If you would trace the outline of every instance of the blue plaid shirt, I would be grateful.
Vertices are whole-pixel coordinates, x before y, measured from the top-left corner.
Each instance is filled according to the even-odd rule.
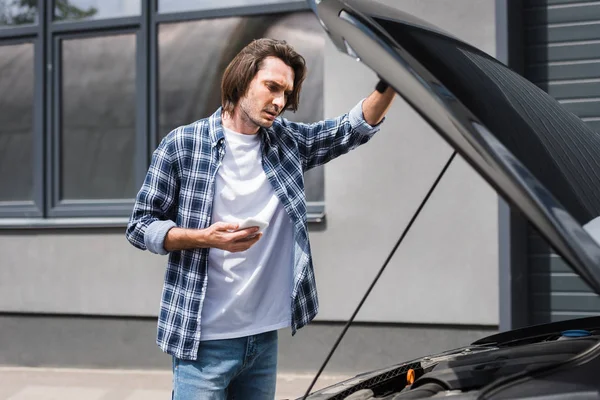
[[[161,142],[153,154],[150,166],[143,184],[138,194],[126,232],[127,240],[137,248],[160,254],[167,254],[163,245],[166,232],[173,227],[200,229],[210,227],[215,176],[225,153],[224,135],[221,122],[221,109],[218,109],[212,116],[173,130]],[[303,172],[325,163],[368,141],[380,128],[371,126],[364,120],[361,101],[350,112],[339,117],[311,124],[294,123],[282,118],[277,118],[270,129],[261,128],[262,160],[263,168],[277,196],[291,219],[294,231],[294,276],[291,300],[292,334],[312,320],[318,312],[318,301],[309,240]],[[158,322],[157,344],[165,352],[180,359],[196,360],[201,334],[201,311],[207,285],[208,248],[191,249],[169,253]]]

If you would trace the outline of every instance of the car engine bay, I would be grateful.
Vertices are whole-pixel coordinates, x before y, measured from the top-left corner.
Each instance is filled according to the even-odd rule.
[[[454,399],[473,399],[479,396],[481,389],[503,378],[544,367],[560,365],[596,345],[600,336],[600,331],[569,331],[554,335],[550,335],[540,338],[520,340],[499,346],[489,345],[477,345],[412,361],[395,367],[380,374],[369,377],[364,374],[347,381],[343,385],[319,392],[318,399],[375,400],[436,399],[450,397]],[[332,396],[321,397],[327,394]]]

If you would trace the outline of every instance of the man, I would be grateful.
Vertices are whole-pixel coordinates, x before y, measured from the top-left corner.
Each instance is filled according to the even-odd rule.
[[[210,117],[176,129],[164,138],[154,153],[146,178],[138,195],[127,231],[127,238],[134,246],[159,254],[169,254],[158,324],[157,344],[173,358],[173,395],[175,399],[274,399],[277,359],[277,330],[290,326],[293,334],[316,316],[318,305],[306,220],[303,173],[367,142],[377,130],[394,97],[394,92],[384,84],[349,112],[337,118],[308,125],[288,121],[279,115],[286,109],[296,110],[306,70],[304,58],[283,41],[260,39],[252,42],[237,55],[224,72],[222,83],[222,106]],[[268,227],[260,233],[253,227],[238,230],[239,222],[250,217],[268,222]]]

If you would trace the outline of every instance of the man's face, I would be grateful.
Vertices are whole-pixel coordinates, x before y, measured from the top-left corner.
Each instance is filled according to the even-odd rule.
[[[287,65],[281,60],[275,57],[269,57],[263,60],[262,66],[251,82],[245,95],[240,100],[237,108],[240,116],[250,123],[258,127],[263,127],[267,128],[271,127],[275,118],[282,113],[289,97],[293,90],[294,76],[293,69]]]

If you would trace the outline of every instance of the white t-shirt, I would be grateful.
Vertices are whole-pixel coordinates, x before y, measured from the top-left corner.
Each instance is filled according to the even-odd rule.
[[[291,322],[291,295],[293,280],[293,228],[290,219],[276,195],[262,167],[261,142],[259,135],[247,135],[224,129],[226,152],[215,179],[215,188],[212,213],[212,224],[220,221],[236,223],[248,217],[253,217],[270,222],[260,240],[247,251],[233,253],[214,248],[209,249],[207,289],[201,315],[201,340],[212,340],[242,337],[288,327]]]

